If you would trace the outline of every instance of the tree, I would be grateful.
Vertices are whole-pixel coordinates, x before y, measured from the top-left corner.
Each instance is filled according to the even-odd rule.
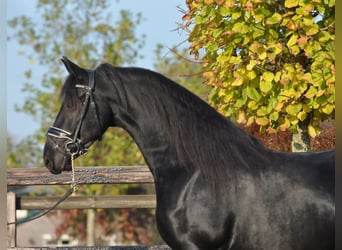
[[[195,63],[191,60],[188,59],[188,51],[184,48],[180,51],[177,50],[177,48],[170,49],[170,56],[162,55],[161,54],[162,45],[158,45],[155,51],[156,55],[156,62],[154,65],[155,70],[161,73],[183,86],[189,90],[203,99],[208,101],[208,95],[213,87],[203,85],[203,79],[202,74],[204,70],[202,63]]]
[[[36,7],[36,17],[21,16],[8,21],[11,28],[10,39],[15,39],[24,47],[31,49],[32,54],[25,54],[33,64],[37,63],[45,67],[46,71],[42,78],[42,85],[38,87],[31,82],[32,69],[25,70],[25,75],[28,81],[24,86],[23,91],[30,94],[22,107],[18,107],[18,112],[25,112],[41,122],[41,127],[31,139],[32,143],[40,148],[45,141],[45,136],[47,129],[52,123],[59,109],[59,95],[66,72],[60,61],[62,55],[67,56],[85,67],[92,68],[100,62],[107,62],[117,65],[134,63],[137,58],[141,58],[140,51],[144,44],[142,38],[137,38],[135,34],[135,27],[141,22],[141,14],[134,16],[127,10],[123,10],[118,14],[113,15],[113,7],[105,0],[96,0],[54,1],[38,0]],[[76,163],[84,166],[91,165],[144,165],[143,157],[132,139],[122,130],[109,129],[104,136],[103,140],[94,145],[87,155]],[[80,188],[77,192],[92,195],[125,193],[136,187],[127,185],[116,186],[102,185],[95,185]],[[68,226],[71,234],[80,230],[79,235],[84,235],[85,227],[77,228],[85,220],[84,211],[72,212],[65,216],[63,223]],[[114,218],[122,216],[137,218],[143,216],[152,218],[152,211],[111,211],[98,211],[97,216]],[[133,232],[140,231],[141,238],[148,233],[144,228],[147,222],[136,223],[136,227],[130,227]],[[112,227],[110,219],[102,221],[101,225],[105,228]],[[70,214],[76,214],[78,219],[73,222],[67,220]],[[41,152],[38,157],[35,153],[36,158],[41,158]],[[139,238],[133,239],[139,243]],[[106,228],[107,232],[112,232]]]
[[[6,164],[8,168],[19,168],[23,166],[29,167],[38,166],[42,163],[38,160],[41,155],[40,151],[41,151],[40,147],[36,144],[34,139],[31,136],[23,139],[18,142],[17,143],[15,139],[12,135],[7,135],[7,155]]]
[[[319,123],[323,120],[334,118],[335,104],[335,13],[335,0],[279,0],[275,1],[247,0],[197,0],[195,1],[186,1],[188,10],[184,10],[183,23],[182,28],[189,32],[190,51],[196,59],[201,58],[206,70],[203,75],[207,84],[214,87],[209,100],[224,115],[240,123],[248,126],[254,124],[259,125],[261,130],[274,133],[278,130],[282,131],[289,130],[295,134],[299,132],[308,133],[312,138],[319,134]]]

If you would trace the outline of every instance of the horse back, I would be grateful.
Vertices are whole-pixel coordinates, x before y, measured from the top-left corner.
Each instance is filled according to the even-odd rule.
[[[283,153],[278,156],[278,160],[274,162],[279,166],[275,166],[276,168],[279,167],[288,177],[292,179],[299,184],[310,189],[318,191],[329,195],[334,199],[335,187],[335,150],[331,150],[327,151],[316,152],[302,153]]]

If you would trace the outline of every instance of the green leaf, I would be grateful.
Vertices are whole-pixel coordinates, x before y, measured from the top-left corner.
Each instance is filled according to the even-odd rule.
[[[260,89],[263,93],[267,93],[271,90],[273,86],[271,82],[269,81],[260,81]]]
[[[299,2],[299,0],[286,0],[285,3],[285,7],[288,8],[292,8],[298,6]]]
[[[234,105],[234,107],[239,108],[245,105],[245,104],[247,100],[247,98],[241,98],[239,99],[238,99]]]
[[[305,33],[306,31],[306,35],[311,36],[317,34],[319,31],[319,26],[317,24],[310,26],[305,26],[304,28]]]
[[[321,31],[319,34],[319,41],[323,43],[329,41],[331,37],[329,33],[330,32],[325,31]]]
[[[298,103],[300,104],[294,104],[286,107],[286,112],[289,114],[293,116],[297,116],[297,115],[300,111],[302,108],[302,104]]]
[[[324,113],[328,115],[330,115],[334,110],[335,106],[332,104],[328,103],[321,108],[323,112]]]
[[[317,89],[315,87],[311,86],[307,92],[305,93],[305,97],[309,99],[314,97],[317,93]]]
[[[265,116],[269,113],[266,107],[264,106],[260,107],[257,111],[257,115],[260,116]]]
[[[266,19],[266,24],[268,25],[272,25],[280,23],[282,19],[282,16],[278,13],[274,13],[272,16]]]
[[[246,91],[248,97],[253,100],[258,101],[260,100],[261,96],[260,94],[255,88],[251,87],[247,87],[246,89],[247,93]]]
[[[248,102],[248,108],[252,110],[255,110],[259,108],[259,106],[258,102],[257,102],[253,100],[252,100]]]
[[[253,38],[254,39],[255,39],[264,35],[265,33],[263,28],[254,28],[253,35],[252,34]]]
[[[269,115],[270,120],[275,121],[277,121],[279,117],[279,112],[274,112]]]
[[[235,23],[232,29],[234,32],[238,33],[245,34],[249,32],[249,28],[246,24],[245,26],[245,22],[237,22],[239,23]]]
[[[231,17],[233,20],[237,20],[239,17],[240,19],[241,13],[240,11],[236,11],[232,13]]]
[[[231,11],[230,9],[225,7],[226,6],[220,6],[219,9],[219,14],[224,17],[228,16],[229,14],[230,16]]]
[[[261,126],[265,126],[269,124],[269,120],[267,118],[263,117],[257,117],[255,121],[256,123],[257,124]]]

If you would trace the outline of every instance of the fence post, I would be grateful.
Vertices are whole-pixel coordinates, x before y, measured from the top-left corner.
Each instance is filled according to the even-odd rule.
[[[95,209],[88,209],[87,212],[87,246],[94,246],[95,244]]]
[[[7,195],[7,223],[14,223],[12,224],[7,224],[7,247],[10,248],[16,247],[16,197],[14,192],[8,192]]]

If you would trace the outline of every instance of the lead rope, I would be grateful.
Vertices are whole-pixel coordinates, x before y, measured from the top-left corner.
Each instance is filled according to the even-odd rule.
[[[71,159],[72,175],[72,179],[71,188],[73,191],[74,192],[78,191],[76,190],[78,189],[76,180],[75,175],[74,159],[74,157],[76,154],[77,153],[72,153],[71,155]]]
[[[41,213],[31,218],[24,220],[20,221],[21,224],[22,223],[23,223],[35,220],[45,215],[53,210],[61,203],[67,199],[72,193],[76,192],[78,188],[77,185],[75,176],[74,157],[75,154],[73,152],[71,155],[72,177],[71,187],[64,195],[60,200],[55,203],[52,207]],[[15,224],[17,225],[20,223],[19,222],[10,222],[6,224],[9,225]]]

